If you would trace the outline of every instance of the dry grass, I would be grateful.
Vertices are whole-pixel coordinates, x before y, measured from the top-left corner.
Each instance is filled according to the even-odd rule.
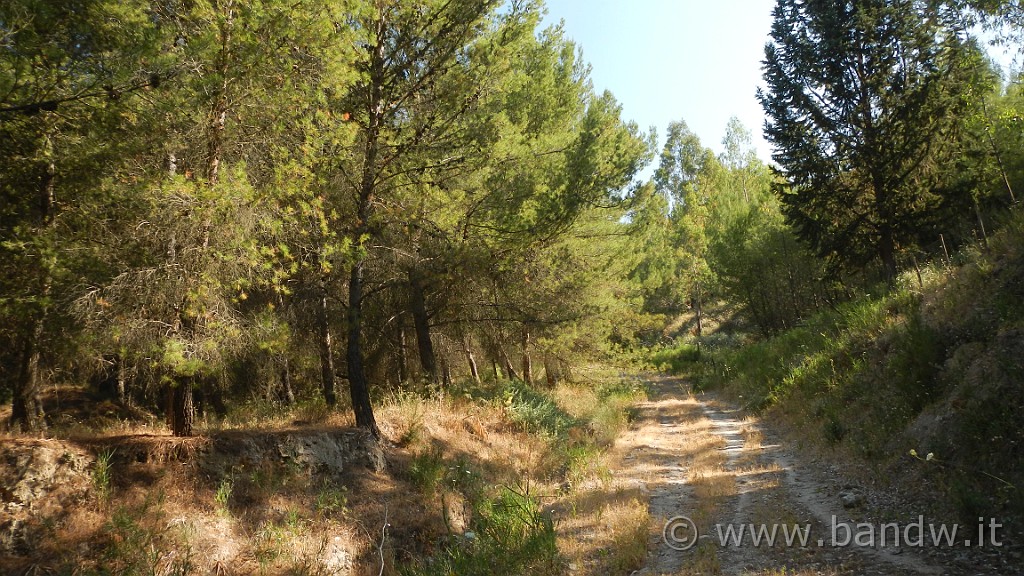
[[[389,469],[381,473],[350,467],[342,478],[327,478],[271,457],[263,461],[226,461],[223,471],[199,467],[201,449],[220,433],[266,432],[349,427],[353,424],[349,413],[325,413],[315,403],[289,411],[259,406],[246,407],[224,420],[207,419],[197,422],[198,438],[173,439],[161,422],[124,420],[71,423],[48,431],[63,438],[45,441],[56,447],[73,445],[95,464],[96,454],[113,450],[109,498],[62,504],[67,513],[38,521],[37,544],[30,555],[0,559],[15,569],[61,570],[80,565],[82,570],[165,574],[379,574],[398,574],[398,568],[440,552],[439,543],[472,529],[474,499],[502,485],[531,494],[549,512],[560,509],[556,524],[559,553],[568,560],[598,557],[602,572],[627,572],[640,566],[646,553],[649,519],[643,493],[613,484],[599,435],[609,444],[625,426],[630,397],[602,397],[594,388],[561,386],[548,393],[568,416],[581,422],[562,436],[528,433],[511,421],[502,402],[441,394],[427,398],[406,394],[391,396],[377,409],[378,422],[388,445]],[[577,490],[560,491],[568,475],[575,475]],[[40,442],[8,433],[10,443]],[[80,472],[88,483],[91,468]]]

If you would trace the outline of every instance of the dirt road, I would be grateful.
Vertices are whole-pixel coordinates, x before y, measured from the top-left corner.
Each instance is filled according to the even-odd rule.
[[[749,574],[754,575],[871,574],[882,575],[1007,573],[1005,569],[985,569],[951,546],[941,553],[931,549],[929,526],[872,525],[864,521],[865,495],[834,476],[824,475],[812,466],[804,466],[797,455],[780,444],[764,423],[745,417],[712,396],[692,394],[680,379],[658,378],[651,381],[649,399],[640,405],[635,425],[616,445],[616,478],[646,486],[653,526],[646,565],[636,574]],[[918,547],[918,532],[926,541]]]

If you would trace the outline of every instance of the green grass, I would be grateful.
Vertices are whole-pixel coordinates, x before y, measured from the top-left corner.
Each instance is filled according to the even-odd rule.
[[[474,503],[474,520],[464,534],[454,535],[449,544],[435,557],[406,568],[402,573],[411,576],[447,576],[451,574],[466,576],[501,574],[527,574],[539,576],[559,574],[563,573],[557,550],[554,527],[550,518],[541,511],[539,500],[524,489],[501,486],[495,494]]]
[[[549,396],[519,381],[512,380],[506,383],[502,390],[502,399],[507,413],[511,421],[517,424],[526,432],[562,436],[572,427],[581,423],[559,407],[557,403]]]
[[[98,453],[92,473],[92,479],[95,492],[99,501],[104,504],[108,502],[110,498],[112,489],[111,482],[111,472],[112,460],[116,450],[110,449]]]

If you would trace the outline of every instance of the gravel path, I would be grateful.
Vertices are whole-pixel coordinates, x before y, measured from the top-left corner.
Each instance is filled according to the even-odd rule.
[[[868,542],[869,528],[857,520],[866,500],[865,495],[812,465],[803,465],[798,456],[780,444],[762,422],[741,416],[740,412],[710,395],[692,395],[682,380],[656,377],[650,381],[649,400],[639,405],[633,428],[615,445],[620,456],[614,476],[644,486],[649,497],[652,526],[647,563],[636,574],[752,574],[798,576],[821,574],[915,575],[920,574],[989,574],[994,572],[952,565],[944,555],[906,545],[892,546],[893,528],[888,529],[886,546],[881,545],[881,529],[876,525],[873,542]],[[750,529],[764,530],[759,546],[754,544]],[[766,545],[773,525],[776,531],[773,545]],[[742,526],[746,530],[737,544],[737,530]],[[785,541],[788,532],[793,543]]]

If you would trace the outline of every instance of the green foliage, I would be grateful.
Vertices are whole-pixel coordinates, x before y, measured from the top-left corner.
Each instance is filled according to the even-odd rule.
[[[116,451],[111,449],[100,452],[97,456],[92,473],[93,486],[100,502],[105,504],[109,500],[112,489],[111,481],[112,475],[112,460]]]
[[[347,511],[347,486],[339,485],[330,479],[323,479],[317,490],[316,497],[314,504],[314,511],[318,514],[326,516],[332,516],[336,514],[345,514]]]
[[[408,468],[408,473],[412,484],[424,494],[432,495],[444,484],[447,468],[442,451],[435,449],[429,449],[414,456]]]
[[[229,474],[222,478],[218,485],[214,495],[214,501],[219,507],[220,511],[225,513],[229,511],[229,505],[231,501],[231,497],[234,491],[234,484],[235,480],[233,474]]]
[[[1016,213],[990,241],[988,250],[968,250],[957,258],[964,263],[952,269],[936,264],[922,271],[920,284],[915,273],[905,275],[894,290],[878,296],[866,295],[808,319],[804,326],[738,348],[713,350],[694,371],[703,386],[721,386],[754,410],[769,409],[803,430],[820,430],[820,437],[829,444],[840,445],[871,460],[885,462],[904,455],[906,442],[941,456],[934,472],[946,498],[966,520],[982,514],[1009,513],[1022,509],[1018,487],[1023,473],[1012,454],[1021,438],[1021,404],[1015,390],[1024,369],[1020,361],[1019,330],[1024,313],[1020,305],[1020,279],[1024,277],[1021,217]]]
[[[87,566],[84,573],[100,575],[109,574],[122,574],[128,576],[144,576],[154,574],[159,570],[164,573],[185,575],[196,573],[197,568],[193,550],[183,542],[183,535],[167,524],[165,515],[160,507],[162,496],[150,497],[136,507],[118,507],[107,522],[103,525],[101,533],[106,540],[102,556],[97,567]],[[168,554],[168,550],[177,548],[181,553]]]
[[[694,344],[682,341],[677,341],[671,345],[667,345],[656,348],[651,352],[650,361],[659,371],[675,374],[682,374],[696,362],[700,360],[701,355],[698,347]]]
[[[567,433],[568,429],[574,425],[579,424],[576,420],[563,411],[553,399],[518,381],[510,381],[504,385],[501,395],[503,404],[510,419],[528,432],[549,434],[553,436],[561,436]]]
[[[977,48],[925,3],[858,1],[844,4],[779,0],[775,7],[771,42],[766,48],[764,64],[767,91],[758,94],[768,118],[765,137],[778,149],[774,156],[787,182],[777,188],[787,217],[799,235],[835,267],[846,265],[858,269],[878,259],[888,280],[896,279],[898,249],[921,242],[939,219],[941,167],[953,157],[960,125],[981,92],[988,90]]]
[[[434,558],[407,568],[403,573],[418,576],[458,574],[471,576],[496,574],[524,575],[528,574],[553,575],[563,573],[558,557],[554,529],[551,518],[542,512],[537,498],[527,492],[503,486],[496,494],[477,503],[471,529],[462,535],[454,535],[455,540]]]

